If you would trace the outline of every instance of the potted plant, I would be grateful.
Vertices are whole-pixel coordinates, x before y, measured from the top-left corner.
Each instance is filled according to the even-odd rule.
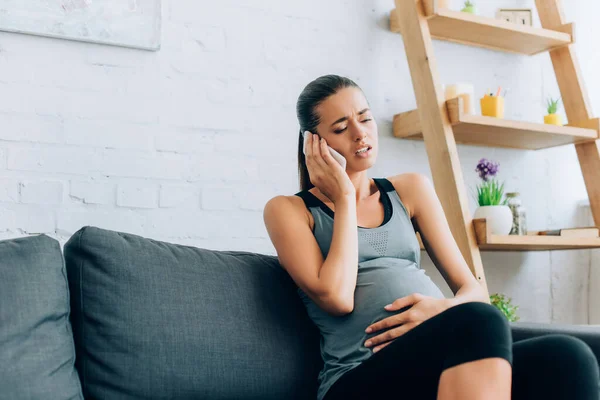
[[[508,199],[504,198],[504,183],[499,184],[495,177],[499,169],[499,164],[482,158],[477,165],[475,170],[483,181],[482,185],[477,187],[477,195],[475,196],[478,206],[474,214],[474,219],[484,218],[491,229],[491,234],[504,235],[508,235],[511,230],[513,222],[511,208],[507,205]]]
[[[558,108],[558,104],[561,99],[555,99],[549,98],[547,101],[547,112],[548,114],[544,116],[544,124],[550,124],[562,126],[560,115],[556,114]]]
[[[473,3],[471,1],[467,0],[466,2],[465,0],[464,7],[460,10],[463,12],[472,13],[470,14],[475,14],[475,7]]]
[[[513,305],[511,304],[512,298],[506,298],[505,294],[496,293],[490,296],[490,300],[491,304],[500,310],[507,318],[510,322],[514,322],[520,319],[516,313],[518,306]]]

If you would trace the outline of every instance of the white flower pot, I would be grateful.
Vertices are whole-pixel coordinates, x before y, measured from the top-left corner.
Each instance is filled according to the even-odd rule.
[[[491,231],[492,234],[503,235],[508,235],[510,232],[512,227],[513,219],[512,213],[510,209],[507,205],[495,205],[491,206],[479,206],[476,210],[473,217],[475,219],[486,218],[486,224],[490,225]]]

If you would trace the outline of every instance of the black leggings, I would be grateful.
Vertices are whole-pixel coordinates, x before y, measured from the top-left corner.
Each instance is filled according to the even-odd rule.
[[[578,400],[599,399],[599,369],[597,360],[590,347],[577,337],[561,334],[550,334],[540,337],[513,342],[509,323],[505,316],[492,305],[479,302],[469,302],[452,307],[426,321],[399,337],[358,366],[347,372],[333,384],[323,400],[374,399],[436,399],[440,376],[444,370],[463,363],[494,357],[506,358],[512,367],[512,399],[561,399]]]

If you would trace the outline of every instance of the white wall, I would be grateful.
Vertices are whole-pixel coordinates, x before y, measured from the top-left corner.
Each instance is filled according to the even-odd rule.
[[[313,79],[328,72],[349,76],[363,88],[371,104],[379,127],[381,150],[377,165],[370,172],[370,176],[386,176],[414,170],[431,176],[423,143],[392,138],[391,123],[394,114],[415,108],[415,100],[401,37],[388,30],[388,16],[394,1],[309,0],[290,2],[271,0],[164,1],[162,47],[159,53],[10,33],[0,33],[0,239],[44,232],[64,243],[80,226],[89,225],[135,233],[156,239],[216,249],[246,250],[275,254],[262,222],[262,207],[269,197],[298,192],[296,154],[298,128],[294,104],[302,88]],[[588,323],[588,290],[593,252],[587,251],[516,253],[482,253],[490,292],[506,292],[519,306],[523,321]],[[520,190],[529,214],[530,230],[592,223],[589,210],[576,204],[587,196],[573,147],[562,147],[537,152],[466,146],[458,146],[463,174],[470,188],[478,183],[474,168],[479,157],[500,161],[500,178],[505,179],[507,190]],[[559,94],[548,55],[520,56],[435,41],[434,45],[442,83],[472,81],[479,96],[487,87],[508,86],[506,118],[541,122],[545,96]],[[600,37],[597,20],[600,4],[586,0],[571,0],[565,11],[568,20],[577,22],[577,52],[593,107],[599,107],[600,62],[594,37]],[[534,7],[533,1],[484,1],[477,2],[479,14],[492,16],[497,7]],[[446,292],[450,292],[424,252],[423,265]],[[472,212],[476,201],[470,198]]]

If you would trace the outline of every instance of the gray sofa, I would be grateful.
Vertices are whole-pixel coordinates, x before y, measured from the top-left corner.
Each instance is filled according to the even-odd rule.
[[[216,251],[158,241],[131,234],[84,226],[69,239],[62,252],[58,241],[44,234],[0,241],[0,399],[241,399],[316,399],[317,376],[321,366],[318,331],[307,317],[294,283],[279,265],[276,257],[242,251]],[[600,330],[593,327],[513,323],[514,340],[556,332],[571,334],[586,340],[600,360]]]

